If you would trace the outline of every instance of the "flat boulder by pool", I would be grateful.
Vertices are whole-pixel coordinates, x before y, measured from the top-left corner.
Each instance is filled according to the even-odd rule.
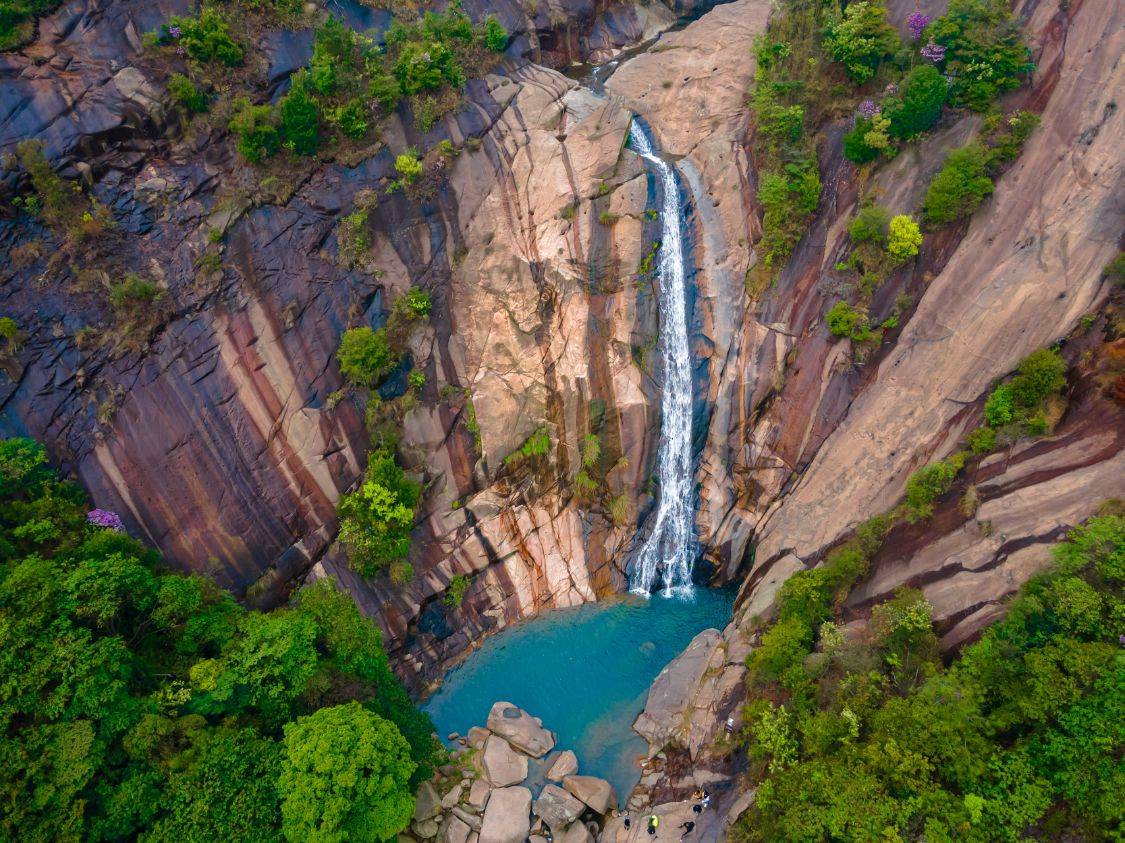
[[[592,809],[595,813],[604,815],[617,806],[617,798],[612,787],[608,781],[592,776],[568,775],[563,781],[564,788]]]
[[[530,827],[531,791],[526,788],[517,786],[493,789],[488,799],[478,843],[524,843],[529,835]]]
[[[516,752],[506,740],[496,735],[490,735],[486,741],[481,759],[482,771],[486,779],[495,787],[504,787],[519,784],[528,777],[528,756]]]
[[[578,770],[578,761],[575,753],[571,750],[565,750],[556,757],[546,775],[547,779],[553,781],[560,782],[568,776],[577,774]]]
[[[546,784],[534,804],[535,814],[556,834],[560,833],[580,816],[586,808],[585,804],[562,788],[554,784]]]
[[[488,729],[506,740],[514,747],[535,758],[541,757],[551,750],[555,744],[554,734],[543,727],[541,721],[509,702],[499,701],[492,706],[487,722]]]

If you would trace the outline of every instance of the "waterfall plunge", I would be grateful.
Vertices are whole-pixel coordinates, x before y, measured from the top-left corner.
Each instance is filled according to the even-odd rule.
[[[691,445],[692,395],[691,359],[688,340],[682,218],[677,180],[673,167],[658,156],[644,127],[635,119],[630,129],[630,144],[634,151],[649,162],[661,184],[662,202],[660,213],[662,236],[658,257],[660,327],[659,348],[664,365],[664,380],[661,397],[661,427],[657,458],[658,466],[659,502],[652,529],[636,557],[630,577],[630,588],[634,593],[649,594],[661,583],[665,592],[691,593],[694,555],[694,477]]]

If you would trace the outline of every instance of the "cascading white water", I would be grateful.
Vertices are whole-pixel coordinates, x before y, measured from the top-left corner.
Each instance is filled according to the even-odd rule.
[[[691,592],[694,555],[694,478],[691,439],[692,417],[692,380],[687,321],[682,218],[677,180],[673,167],[657,155],[644,127],[634,120],[630,132],[630,144],[634,151],[649,162],[661,184],[662,204],[659,217],[662,225],[662,237],[658,257],[660,331],[658,345],[664,365],[664,379],[661,398],[661,432],[657,455],[659,490],[659,502],[652,529],[635,560],[630,577],[630,588],[635,593],[648,594],[661,584],[665,592]]]

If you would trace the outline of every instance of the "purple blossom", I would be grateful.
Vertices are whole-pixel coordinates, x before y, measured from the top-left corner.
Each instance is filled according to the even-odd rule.
[[[945,58],[946,49],[944,46],[937,44],[931,40],[920,50],[920,55],[924,58],[935,63],[939,63]]]
[[[182,32],[181,28],[178,25],[174,25],[168,28],[168,32],[170,36],[173,40],[181,38]]]
[[[857,111],[860,116],[865,119],[870,119],[880,112],[880,107],[872,99],[864,99],[859,105]]]
[[[911,35],[912,40],[918,41],[923,33],[924,28],[927,26],[931,19],[929,16],[921,12],[915,11],[908,16],[907,25]]]
[[[86,519],[88,524],[121,532],[125,531],[124,525],[120,517],[115,513],[111,511],[96,508],[88,512]]]

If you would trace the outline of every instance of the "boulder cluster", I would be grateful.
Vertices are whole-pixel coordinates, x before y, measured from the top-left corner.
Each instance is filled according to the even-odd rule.
[[[448,736],[458,745],[451,753],[451,763],[443,766],[433,780],[424,782],[417,792],[415,816],[408,832],[400,835],[399,842],[430,841],[445,843],[593,843],[618,805],[617,796],[607,780],[578,774],[578,758],[571,750],[555,751],[556,736],[542,725],[542,721],[509,702],[496,702],[490,710],[486,728],[473,727],[466,736]],[[542,784],[534,796],[528,776]]]

